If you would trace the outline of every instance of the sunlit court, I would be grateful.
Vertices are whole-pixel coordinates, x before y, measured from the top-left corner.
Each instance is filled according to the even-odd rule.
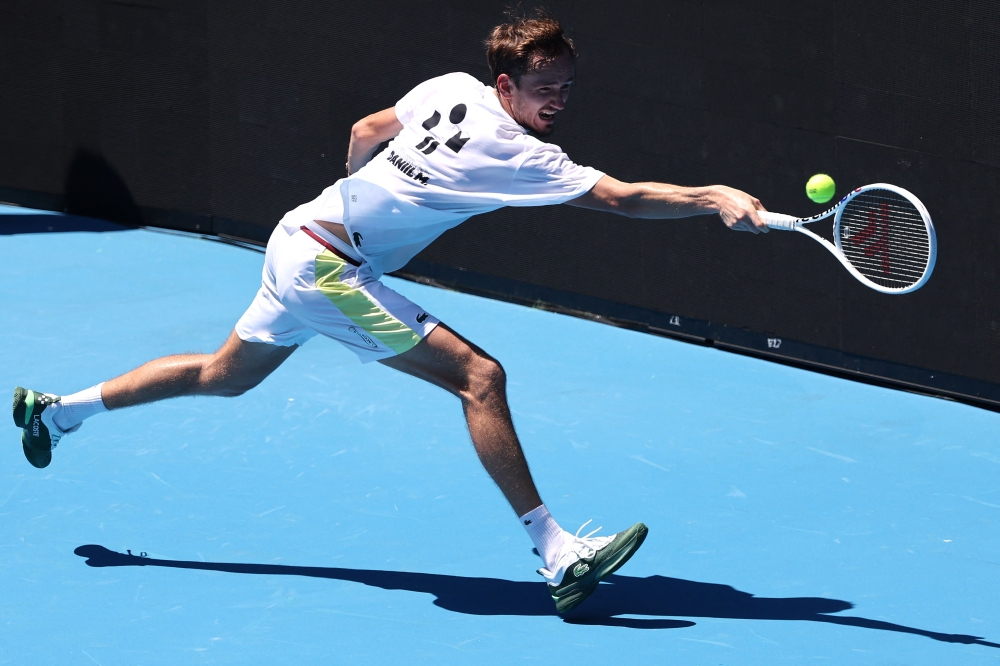
[[[0,139],[0,375],[14,394],[0,464],[0,664],[236,664],[604,662],[703,664],[989,664],[1000,656],[1000,534],[1000,342],[995,225],[1000,136],[983,125],[999,108],[1000,51],[991,50],[1000,15],[981,2],[951,8],[866,2],[855,23],[808,8],[749,3],[549,3],[546,8],[444,3],[319,6],[24,3],[0,29],[5,68]],[[43,25],[61,25],[49,48],[37,41]]]

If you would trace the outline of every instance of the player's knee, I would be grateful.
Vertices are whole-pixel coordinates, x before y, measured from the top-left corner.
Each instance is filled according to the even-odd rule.
[[[249,376],[245,373],[233,373],[219,377],[212,383],[213,389],[212,394],[223,397],[237,397],[256,387],[262,381],[263,377],[253,376]]]
[[[226,383],[216,387],[214,394],[223,397],[237,397],[242,395],[255,386],[257,384],[244,384]]]
[[[252,376],[236,367],[224,358],[214,355],[202,367],[199,379],[199,393],[223,397],[236,397],[242,395],[259,384],[263,377]]]
[[[504,396],[506,383],[506,374],[502,366],[493,358],[486,356],[476,356],[468,365],[468,399],[475,401],[485,401],[496,395]]]

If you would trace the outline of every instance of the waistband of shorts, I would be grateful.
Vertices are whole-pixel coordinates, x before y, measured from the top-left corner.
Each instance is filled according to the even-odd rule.
[[[342,259],[355,266],[360,266],[363,260],[352,247],[315,222],[308,222],[301,226],[301,230],[327,249]]]

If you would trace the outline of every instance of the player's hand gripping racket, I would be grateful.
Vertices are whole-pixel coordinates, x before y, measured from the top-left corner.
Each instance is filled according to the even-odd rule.
[[[882,293],[903,294],[919,289],[932,274],[936,257],[936,236],[932,221],[925,207],[912,193],[893,185],[878,183],[856,189],[827,211],[808,218],[801,218],[764,211],[757,211],[769,228],[796,231],[807,235],[819,242],[838,258],[851,274],[865,285]],[[834,214],[833,244],[803,226],[826,218]]]

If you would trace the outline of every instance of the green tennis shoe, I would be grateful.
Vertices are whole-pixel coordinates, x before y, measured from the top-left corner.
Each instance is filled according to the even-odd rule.
[[[35,468],[45,468],[51,462],[52,450],[66,433],[53,423],[51,406],[62,400],[59,396],[37,392],[17,386],[14,392],[12,411],[15,424],[22,429],[21,441],[25,457]],[[76,431],[78,425],[68,431]]]
[[[648,533],[648,528],[642,523],[637,523],[624,531],[607,537],[589,537],[593,532],[584,537],[574,536],[568,537],[558,559],[555,573],[544,568],[537,571],[548,580],[549,590],[559,613],[564,613],[576,607],[596,590],[600,581],[617,570],[626,563],[642,544]]]

